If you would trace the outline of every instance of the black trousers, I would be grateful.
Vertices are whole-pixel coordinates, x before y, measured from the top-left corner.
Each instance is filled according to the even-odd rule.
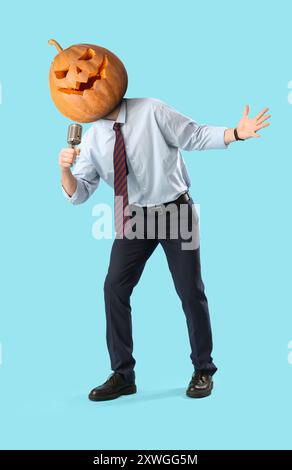
[[[212,337],[207,298],[204,291],[204,286],[201,275],[200,254],[199,246],[191,249],[183,249],[181,237],[172,238],[166,235],[163,239],[156,235],[152,238],[140,239],[131,239],[125,238],[115,239],[112,248],[109,267],[104,286],[107,333],[107,344],[110,357],[112,370],[121,374],[130,382],[134,380],[135,376],[134,372],[135,360],[133,356],[133,345],[130,297],[142,274],[145,264],[160,242],[167,258],[168,265],[174,282],[175,289],[181,300],[186,319],[191,349],[191,359],[195,370],[207,370],[212,376],[217,369],[213,362],[211,355],[212,349]],[[193,226],[198,223],[197,219],[194,215],[193,202],[191,198],[187,204],[190,218],[190,222]]]

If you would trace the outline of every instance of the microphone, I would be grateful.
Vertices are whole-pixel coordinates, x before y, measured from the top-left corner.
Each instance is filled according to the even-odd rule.
[[[75,148],[75,146],[80,144],[82,135],[82,126],[79,124],[74,123],[74,124],[69,125],[68,130],[67,138],[67,142],[70,148]]]

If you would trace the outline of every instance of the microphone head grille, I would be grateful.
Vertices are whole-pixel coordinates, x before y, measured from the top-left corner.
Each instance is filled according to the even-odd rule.
[[[74,124],[69,125],[68,130],[67,139],[67,143],[70,145],[79,145],[81,141],[82,135],[82,126],[79,124],[74,123]]]

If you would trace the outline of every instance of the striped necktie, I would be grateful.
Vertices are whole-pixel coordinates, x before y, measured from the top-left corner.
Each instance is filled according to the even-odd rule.
[[[129,217],[125,215],[125,209],[128,205],[127,177],[128,171],[126,159],[126,151],[123,136],[121,130],[121,124],[116,122],[113,127],[116,134],[116,139],[114,149],[113,161],[114,167],[114,182],[115,204],[115,226],[116,232],[119,238],[123,237],[124,234],[125,224]]]

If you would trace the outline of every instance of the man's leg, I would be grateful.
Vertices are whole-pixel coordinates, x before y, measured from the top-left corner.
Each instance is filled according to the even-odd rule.
[[[214,374],[217,369],[213,362],[211,355],[212,349],[212,337],[207,298],[204,291],[204,286],[201,275],[200,256],[200,252],[198,247],[194,248],[182,249],[182,245],[185,241],[179,238],[175,239],[161,239],[160,242],[165,252],[176,290],[182,302],[182,306],[186,317],[191,348],[191,360],[196,370],[206,371],[210,375]],[[193,218],[192,223],[198,223]]]
[[[130,382],[134,381],[134,371],[135,361],[132,355],[133,347],[130,297],[134,287],[138,283],[147,260],[156,248],[158,241],[154,239],[132,239],[122,238],[114,241],[111,253],[109,267],[104,286],[106,316],[107,328],[107,342],[111,363],[112,370],[122,375],[126,381]]]

